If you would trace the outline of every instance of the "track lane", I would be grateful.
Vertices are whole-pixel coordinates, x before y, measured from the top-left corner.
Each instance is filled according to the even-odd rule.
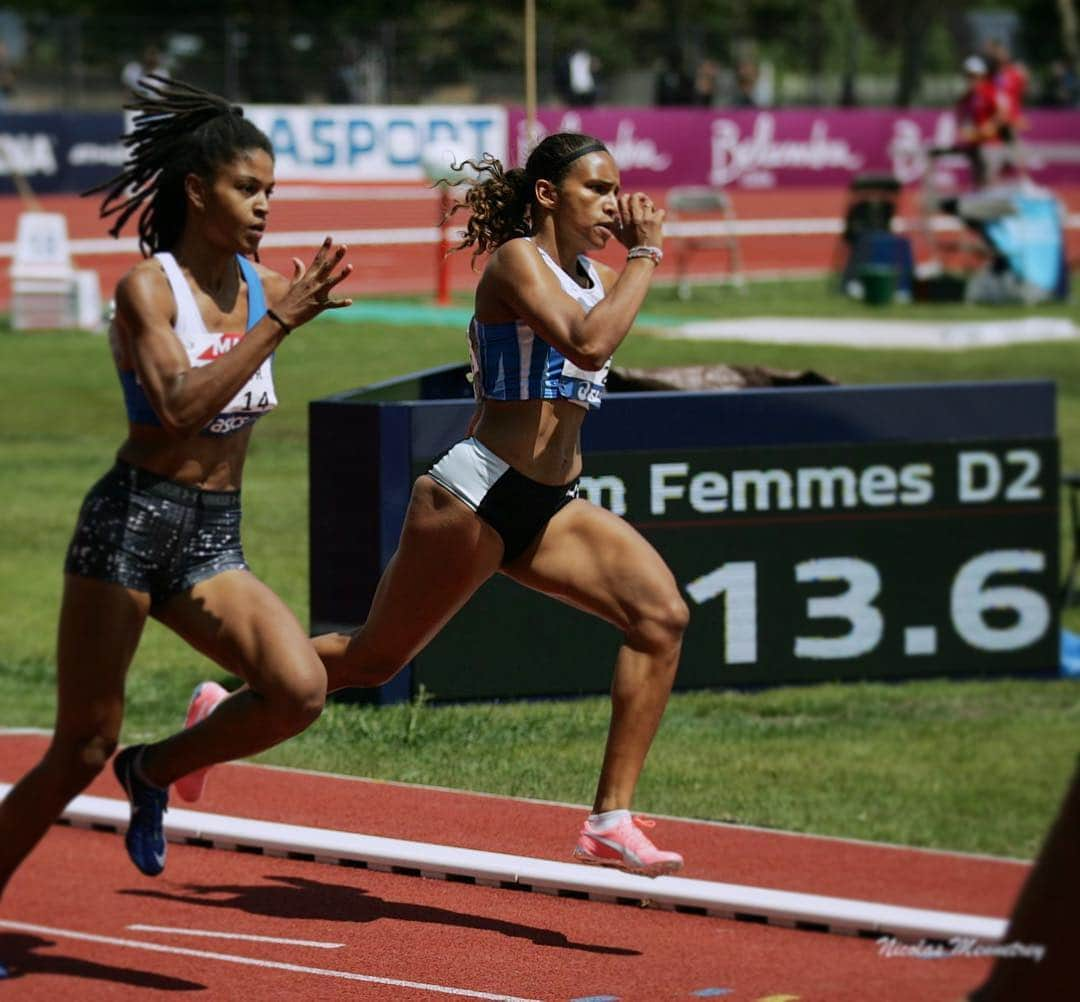
[[[17,874],[0,906],[0,955],[14,974],[0,989],[17,988],[17,999],[137,999],[175,996],[178,991],[210,991],[214,998],[394,999],[449,998],[444,992],[354,980],[357,975],[525,998],[572,1000],[601,995],[648,1002],[722,988],[737,1002],[788,996],[801,1002],[956,1000],[984,976],[988,960],[956,957],[938,961],[884,956],[875,941],[669,912],[172,844],[166,873],[155,881],[133,871],[117,835],[56,826]],[[254,766],[230,765],[214,771],[201,807],[247,816],[485,848],[562,858],[582,809]],[[661,829],[690,854],[689,876],[710,877],[812,891],[854,885],[865,893],[871,872],[893,904],[913,896],[922,905],[954,906],[992,898],[1008,908],[1027,867],[1015,862],[672,820]],[[45,749],[45,735],[0,735],[0,780],[15,780]],[[148,925],[263,938],[190,937],[129,928]],[[175,953],[76,938],[64,932],[164,946]],[[89,791],[97,796],[117,797],[114,781],[103,775]],[[270,942],[283,939],[345,945],[328,947]],[[217,955],[291,966],[254,966]],[[6,927],[4,921],[43,927],[37,931]]]
[[[340,233],[344,230],[431,227],[439,222],[438,198],[359,199],[354,202],[337,198],[295,201],[283,194],[273,202],[269,233],[276,238],[290,232]],[[390,294],[434,295],[440,256],[435,244],[387,244],[353,247],[350,254],[356,270],[338,289],[341,294],[374,297]],[[838,238],[830,233],[744,235],[739,240],[744,274],[824,273],[834,266]],[[732,191],[732,199],[737,221],[819,219],[839,226],[850,197],[844,188],[801,188],[772,191]],[[74,195],[48,195],[39,197],[40,209],[65,213],[71,238],[105,238],[109,223],[98,217],[97,202]],[[97,270],[103,295],[108,299],[120,276],[140,258],[134,251],[123,253],[75,255],[76,266]],[[709,249],[690,256],[689,276],[701,279],[726,275],[728,268],[727,251]],[[469,252],[453,254],[449,260],[450,287],[462,293],[476,287]],[[313,246],[267,247],[261,257],[265,265],[290,275],[292,256],[311,257]],[[16,196],[0,196],[0,243],[12,242],[23,203]],[[1080,212],[1080,188],[1066,188],[1056,192],[1070,213]],[[11,296],[7,259],[0,259],[0,307],[6,307]],[[1066,232],[1069,260],[1080,261],[1080,229],[1072,228]],[[624,256],[620,247],[611,247],[597,257],[617,267]],[[915,210],[916,192],[904,192],[901,213],[910,217]],[[675,268],[665,265],[658,281],[674,281]],[[666,192],[658,189],[648,193],[662,204]]]
[[[0,927],[0,952],[13,972],[0,991],[16,989],[18,999],[139,999],[175,996],[178,991],[208,991],[211,998],[440,999],[496,995],[538,999],[574,999],[602,995],[643,1002],[690,997],[695,991],[727,989],[738,1002],[788,995],[804,1002],[951,1000],[976,983],[986,970],[986,960],[885,958],[871,941],[532,894],[172,845],[167,875],[155,880],[138,875],[128,864],[119,839],[109,834],[60,828],[53,830],[12,883],[0,910],[0,920],[41,927],[35,930]],[[147,922],[160,926],[346,944],[334,951],[269,942],[189,937],[128,929]],[[95,942],[68,936],[64,931],[106,939]],[[159,947],[124,946],[125,941]]]

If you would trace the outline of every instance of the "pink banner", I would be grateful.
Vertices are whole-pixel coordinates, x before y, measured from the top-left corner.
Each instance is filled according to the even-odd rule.
[[[629,187],[665,187],[689,183],[765,189],[786,186],[846,186],[854,175],[867,172],[890,173],[906,185],[922,180],[930,163],[929,149],[954,145],[957,125],[952,110],[738,109],[605,108],[601,109],[542,109],[538,115],[539,137],[556,131],[579,131],[597,136],[608,144],[621,168],[623,184]],[[1048,185],[1080,183],[1080,111],[1033,110],[1026,113],[1028,128],[1022,133],[1021,146],[1029,174],[1037,181]],[[511,157],[521,164],[529,146],[523,109],[510,108]],[[937,169],[963,176],[967,162],[960,156],[937,158]]]

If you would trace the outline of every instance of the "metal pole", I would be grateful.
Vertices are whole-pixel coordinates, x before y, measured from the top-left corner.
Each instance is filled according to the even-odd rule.
[[[527,144],[530,148],[534,145],[536,137],[537,92],[536,39],[536,19],[535,0],[525,0],[524,25],[524,66],[525,78],[524,82]]]
[[[439,306],[447,306],[451,305],[450,268],[449,256],[450,250],[450,240],[448,229],[447,215],[452,207],[452,199],[447,184],[438,184],[439,192],[439,238],[437,242],[437,280],[436,301]]]

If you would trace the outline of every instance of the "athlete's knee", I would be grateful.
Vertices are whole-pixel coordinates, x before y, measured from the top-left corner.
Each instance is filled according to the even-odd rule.
[[[48,751],[47,756],[63,773],[85,784],[100,774],[118,747],[118,732],[109,726],[74,733],[58,730],[55,735]]]
[[[273,709],[275,718],[282,734],[289,736],[296,734],[310,726],[322,714],[326,697],[326,676],[319,665],[319,670],[308,670],[296,673],[263,693]]]
[[[630,636],[640,641],[643,646],[651,649],[678,648],[689,622],[689,608],[676,589],[672,587],[657,593],[640,603],[634,611]]]

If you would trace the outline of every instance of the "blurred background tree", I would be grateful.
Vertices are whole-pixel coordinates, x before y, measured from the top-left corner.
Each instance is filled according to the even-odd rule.
[[[122,90],[120,71],[155,45],[173,72],[241,100],[268,102],[352,101],[357,102],[514,101],[522,98],[523,4],[498,5],[484,0],[368,0],[342,7],[302,0],[189,0],[183,5],[149,6],[129,0],[12,0],[0,9],[0,37],[18,74],[11,107],[114,106]],[[537,0],[541,101],[557,100],[566,54],[584,43],[592,57],[601,102],[639,104],[653,100],[659,75],[667,70],[683,87],[682,99],[697,104],[943,104],[952,100],[959,85],[958,64],[979,42],[980,25],[1011,25],[1009,42],[1037,75],[1056,60],[1077,58],[1076,0],[819,0],[644,0],[628,5],[618,0],[595,0],[585,9],[578,0]]]

